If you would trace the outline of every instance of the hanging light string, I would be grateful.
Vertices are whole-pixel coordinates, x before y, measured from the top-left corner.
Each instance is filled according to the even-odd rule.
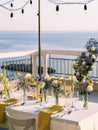
[[[10,17],[13,17],[13,12],[19,10],[21,10],[21,13],[24,13],[24,9],[27,4],[28,6],[28,3],[32,4],[32,0],[27,0],[23,6],[22,4],[22,6],[17,8],[13,8],[13,2],[16,0],[10,0],[4,3],[0,4],[0,8],[1,7],[9,11],[11,11],[11,13]],[[66,4],[84,4],[84,10],[87,10],[87,4],[93,1],[95,0],[86,0],[82,1],[84,0],[79,0],[79,2],[78,2],[73,1],[75,2],[71,1],[73,2],[69,1],[68,3],[68,0],[67,1],[61,0],[47,0],[50,2],[54,4],[56,4],[56,11],[59,11],[59,5],[63,4],[61,5]],[[10,8],[6,6],[10,3]]]
[[[32,4],[31,0],[28,0],[25,4],[20,7],[16,8],[11,8],[13,7],[10,8],[6,6],[8,4],[16,0],[11,0],[7,2],[0,5],[1,7],[12,12],[23,9],[28,3]]]
[[[58,0],[47,0],[50,2],[56,5],[56,11],[59,11],[59,5],[68,4],[79,4],[84,5],[84,9],[86,12],[87,8],[87,4],[88,4],[93,1],[95,0],[84,0],[86,1],[79,0],[79,2],[74,2],[76,1],[72,2],[74,1],[67,1],[69,0],[66,1],[62,0],[64,1]]]
[[[57,5],[64,4],[88,4],[93,1],[95,0],[89,0],[81,1],[81,0],[78,2],[73,1],[75,2],[72,1],[71,3],[71,1],[69,2],[57,0],[47,0],[50,2]]]
[[[3,6],[8,4],[16,0],[11,0],[9,1],[8,1],[2,4],[0,4],[0,6]]]

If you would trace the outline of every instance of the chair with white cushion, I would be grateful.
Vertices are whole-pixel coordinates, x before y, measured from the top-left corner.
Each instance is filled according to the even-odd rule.
[[[9,129],[12,130],[36,130],[35,125],[34,127],[35,123],[35,120],[33,119],[24,119],[16,118],[8,113],[7,111],[6,113],[6,117]]]

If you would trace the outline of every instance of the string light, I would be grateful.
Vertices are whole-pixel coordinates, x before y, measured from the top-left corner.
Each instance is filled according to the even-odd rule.
[[[24,13],[24,8],[28,3],[32,4],[32,0],[28,0],[24,3],[25,4],[18,8],[13,8],[13,2],[16,0],[8,0],[8,1],[1,4],[0,3],[0,7],[1,7],[11,12],[10,15],[11,19],[13,16],[13,12],[19,10],[21,10],[21,13]],[[59,11],[59,5],[64,4],[83,4],[84,6],[84,10],[87,10],[87,4],[88,4],[93,1],[95,0],[86,0],[82,1],[84,0],[79,0],[79,2],[75,2],[75,0],[74,1],[72,0],[73,1],[69,0],[69,3],[68,0],[67,1],[65,0],[66,1],[62,0],[47,0],[50,2],[57,5],[56,7],[56,11]],[[10,8],[6,6],[10,3]]]
[[[56,11],[59,11],[59,5],[56,6]]]
[[[30,4],[32,4],[32,0],[30,0]]]
[[[11,18],[13,18],[13,12],[11,12],[10,15]]]
[[[85,3],[84,8],[84,10],[87,10],[87,5]]]
[[[77,1],[73,0],[75,1],[71,0],[66,0],[68,1],[64,0],[47,0],[50,2],[54,4],[88,4],[93,1],[95,0],[77,0],[79,1],[75,0]]]
[[[75,3],[75,0],[74,1],[72,0],[73,1],[69,0],[69,2],[65,0],[66,1],[62,0],[47,0],[50,2],[57,5],[56,7],[56,11],[59,11],[59,5],[68,4],[83,4],[84,6],[84,10],[87,10],[87,4],[88,4],[93,1],[95,0],[83,0],[85,1],[79,0],[78,2],[76,1]]]
[[[9,11],[14,12],[15,11],[22,10],[29,2],[32,3],[32,0],[27,0],[21,7],[17,8],[11,8],[13,7],[13,3],[12,2],[16,0],[9,0],[9,1],[2,4],[0,4],[0,8],[1,7]],[[6,6],[10,3],[10,8]]]
[[[24,9],[23,10],[22,8],[21,13],[24,14]]]
[[[11,3],[11,7],[13,7],[13,3]]]

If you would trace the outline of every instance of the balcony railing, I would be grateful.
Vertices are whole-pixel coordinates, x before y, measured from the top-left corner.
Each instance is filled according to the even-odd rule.
[[[34,50],[36,51],[19,52],[1,53],[0,54],[0,72],[3,72],[6,76],[14,78],[17,71],[21,72],[22,73],[26,73],[28,72],[35,76],[39,75],[38,74],[38,51]],[[58,76],[64,74],[66,75],[66,77],[71,75],[73,70],[72,71],[72,66],[76,61],[76,57],[80,55],[81,51],[65,50],[42,50],[41,53],[41,61],[43,70],[42,73],[43,76],[49,75],[53,75]],[[98,80],[98,61],[96,61],[94,65],[94,68],[92,72],[92,78]]]
[[[57,76],[60,75],[65,74],[66,76],[66,77],[71,75],[72,73],[72,71],[73,71],[73,72],[74,74],[74,70],[73,70],[72,69],[72,65],[74,65],[76,61],[76,59],[71,59],[57,58],[50,57],[49,60],[49,67],[55,69],[55,73],[53,75]],[[94,79],[98,80],[98,70],[97,72],[98,65],[98,61],[96,61],[94,65],[94,69],[92,70],[91,77]]]

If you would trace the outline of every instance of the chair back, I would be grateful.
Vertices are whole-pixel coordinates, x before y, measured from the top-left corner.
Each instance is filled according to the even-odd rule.
[[[32,126],[33,128],[34,123],[34,119],[20,119],[16,118],[8,113],[7,111],[6,113],[6,117],[8,124],[8,126],[10,130],[21,130],[19,129],[24,130],[29,130]],[[34,130],[35,130],[35,129],[34,128]]]

